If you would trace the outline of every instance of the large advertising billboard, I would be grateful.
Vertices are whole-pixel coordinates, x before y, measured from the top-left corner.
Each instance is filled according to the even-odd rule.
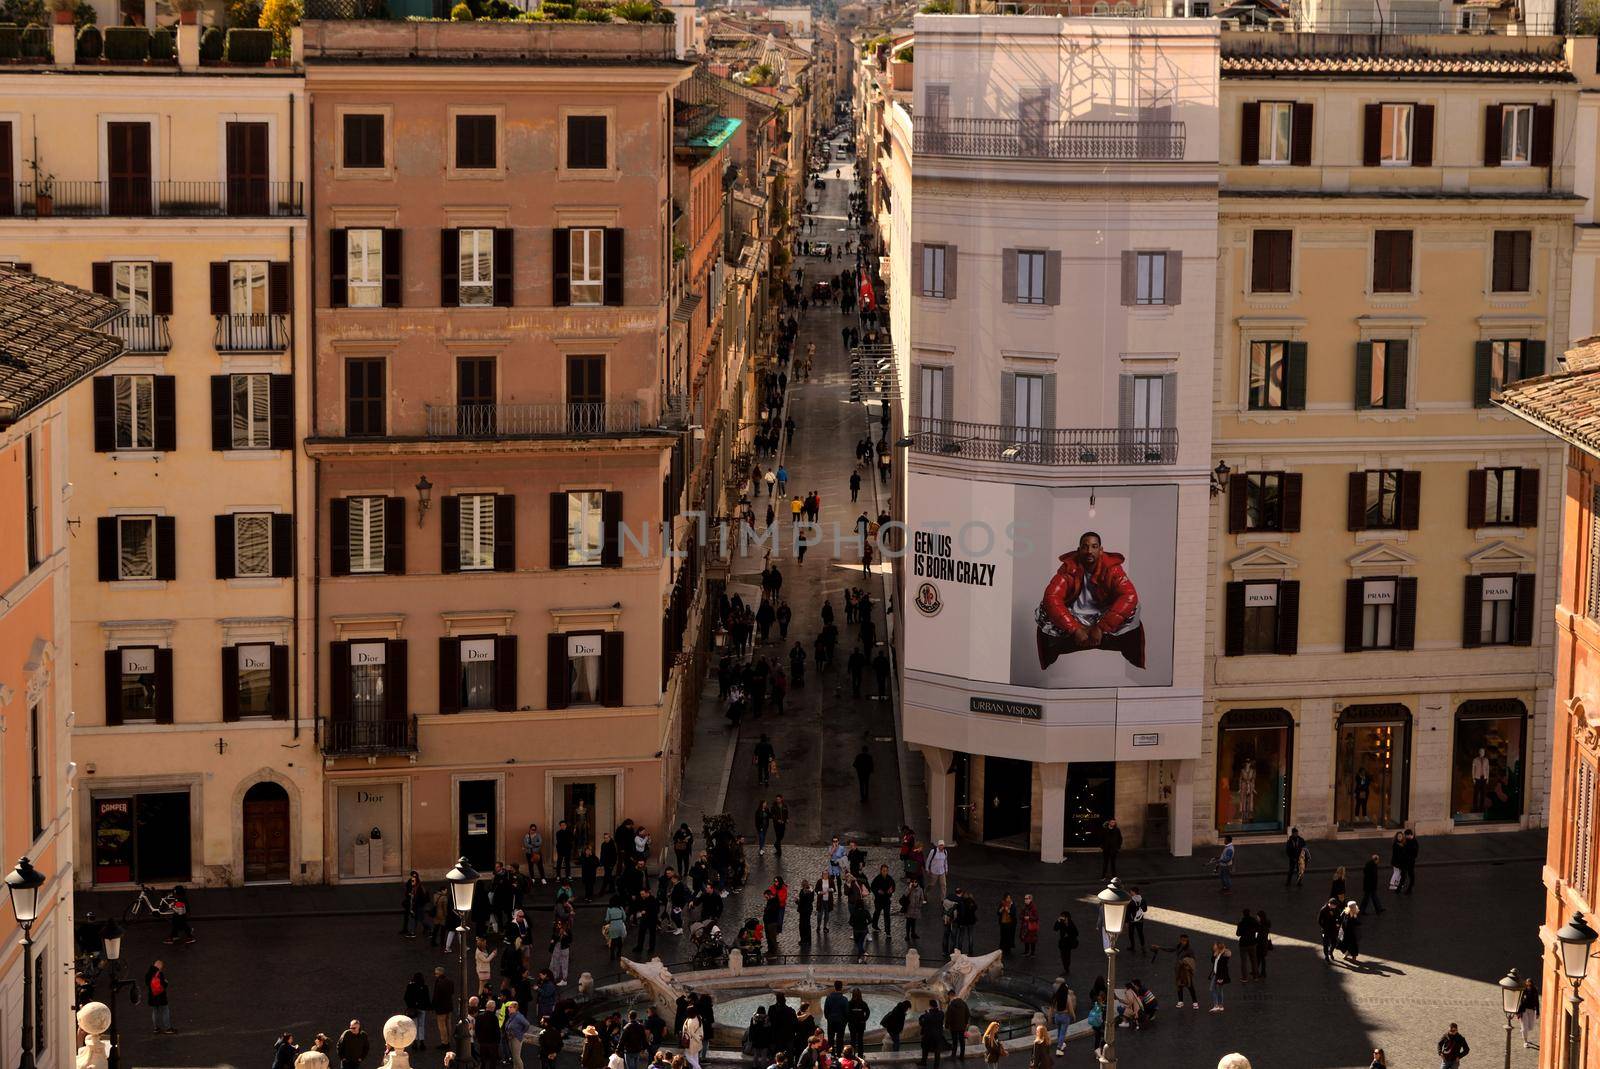
[[[1174,603],[1178,495],[1176,485],[1052,487],[976,481],[912,474],[906,570],[908,599],[906,664],[909,670],[1040,689],[1171,686],[1173,677]]]

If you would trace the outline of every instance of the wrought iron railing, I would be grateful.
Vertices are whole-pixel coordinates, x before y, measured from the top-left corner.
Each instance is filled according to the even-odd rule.
[[[218,316],[214,338],[215,348],[220,352],[283,352],[287,347],[288,336],[286,316],[279,314],[253,313],[249,314],[233,314]]]
[[[641,427],[640,404],[632,401],[620,402],[426,405],[427,436],[438,438],[513,438],[599,435],[637,432]]]
[[[169,351],[171,346],[168,328],[168,315],[143,315],[123,314],[111,323],[107,329],[122,339],[126,351],[133,353],[161,353]]]
[[[215,181],[157,181],[146,179],[116,179],[108,181],[88,180],[54,180],[48,183],[17,182],[10,202],[0,198],[0,209],[9,209],[9,214],[26,217],[101,217],[112,216],[237,217],[302,216],[302,182],[271,182],[246,179]]]
[[[329,756],[356,755],[412,754],[418,752],[418,721],[415,715],[404,719],[360,720],[325,720],[322,726],[322,752]]]
[[[923,154],[992,159],[1111,160],[1171,161],[1184,159],[1186,139],[1185,124],[1180,121],[1150,120],[1069,120],[1045,122],[1017,119],[928,117],[919,120],[914,131],[914,151]]]
[[[1178,432],[1176,428],[1034,428],[917,417],[912,421],[911,448],[916,452],[981,460],[1048,465],[1132,465],[1171,464],[1177,461]]]

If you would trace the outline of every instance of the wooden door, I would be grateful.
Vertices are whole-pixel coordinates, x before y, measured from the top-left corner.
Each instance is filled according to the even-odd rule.
[[[109,211],[115,215],[150,215],[152,206],[152,158],[150,125],[145,122],[111,122],[106,125],[108,191]]]
[[[264,122],[228,122],[226,129],[227,214],[238,216],[261,216],[270,214],[269,189],[268,124]]]
[[[251,788],[243,804],[244,879],[248,882],[285,881],[290,878],[290,834],[289,801],[283,789],[276,784],[262,783]]]
[[[605,433],[605,357],[601,355],[570,355],[567,360],[568,374],[567,394],[568,412],[568,432],[574,434]]]

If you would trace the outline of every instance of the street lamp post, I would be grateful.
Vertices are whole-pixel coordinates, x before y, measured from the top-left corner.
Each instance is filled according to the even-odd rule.
[[[23,967],[22,1031],[19,1069],[33,1069],[34,1063],[35,1039],[33,1026],[34,1010],[31,928],[37,916],[38,894],[46,878],[31,866],[30,858],[22,857],[13,871],[5,876],[4,881],[9,893],[14,917],[22,931]]]
[[[1510,1069],[1513,1020],[1516,1015],[1522,992],[1522,982],[1516,969],[1512,968],[1498,983],[1502,998],[1502,1009],[1506,1016],[1505,1031],[1505,1069]]]
[[[457,938],[460,944],[460,967],[455,1045],[456,1061],[466,1064],[470,1050],[470,1024],[467,1019],[469,969],[473,953],[470,915],[479,874],[465,857],[461,857],[446,877],[451,889],[453,907],[458,917]]]
[[[1590,949],[1600,936],[1586,921],[1582,912],[1575,912],[1569,922],[1555,934],[1560,947],[1563,973],[1572,985],[1568,1001],[1566,1069],[1575,1069],[1579,1064],[1579,1037],[1578,1018],[1581,1002],[1579,988],[1586,976]]]
[[[121,948],[124,931],[113,919],[108,922],[102,933],[103,952],[110,970],[108,1005],[110,1012],[110,1025],[108,1049],[108,1069],[120,1069],[120,1035],[116,1021],[116,1008],[119,994],[123,989],[132,987],[136,982],[130,978],[119,978]]]
[[[1098,1062],[1102,1067],[1114,1067],[1116,1063],[1115,1045],[1116,1025],[1111,1009],[1116,999],[1116,978],[1115,967],[1118,942],[1131,896],[1123,889],[1119,878],[1114,878],[1096,897],[1102,916],[1102,926],[1106,939],[1105,953],[1107,960],[1107,1006],[1104,1023],[1105,1036]]]

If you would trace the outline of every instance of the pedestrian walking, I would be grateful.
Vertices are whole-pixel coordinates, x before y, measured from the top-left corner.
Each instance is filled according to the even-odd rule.
[[[1117,875],[1117,859],[1123,844],[1123,833],[1114,817],[1105,821],[1102,827],[1101,845],[1102,857],[1102,879]]]
[[[157,959],[148,967],[143,983],[146,1000],[151,1012],[152,1032],[173,1034],[177,1031],[172,1025],[170,1002],[170,983],[164,971],[164,961]]]
[[[1056,1041],[1057,1053],[1064,1053],[1068,1030],[1076,1017],[1076,997],[1064,976],[1055,978],[1051,1000],[1052,1020],[1056,1028]],[[989,1055],[988,1040],[988,1029],[985,1031],[985,1054],[987,1062]],[[997,1030],[997,1021],[991,1023]]]
[[[918,1018],[921,1035],[919,1066],[926,1066],[931,1053],[934,1066],[938,1067],[941,1062],[942,1044],[945,1027],[945,1014],[940,1010],[938,1000],[929,1000],[928,1007]]]
[[[412,1019],[416,1027],[417,1038],[413,1045],[426,1046],[427,1024],[427,1016],[431,1008],[431,994],[422,973],[419,971],[414,973],[404,990],[402,999],[408,1017]]]
[[[1412,829],[1405,829],[1405,849],[1404,854],[1405,864],[1402,869],[1403,880],[1400,893],[1411,894],[1415,886],[1415,872],[1420,851],[1420,842]]]
[[[445,1049],[449,1048],[452,1032],[450,1019],[454,1009],[455,991],[454,983],[443,966],[434,966],[429,1008],[433,1015],[438,1038],[437,1049]],[[423,1039],[426,1033],[421,1033]]]
[[[1258,980],[1265,980],[1267,975],[1266,968],[1267,957],[1272,949],[1270,936],[1272,928],[1269,919],[1263,910],[1257,910],[1255,914],[1257,933],[1255,948],[1255,972]]]
[[[299,1050],[294,1040],[292,1033],[285,1032],[280,1035],[274,1046],[273,1069],[293,1069]]]
[[[1231,894],[1235,849],[1232,836],[1224,836],[1224,845],[1216,860],[1216,868],[1223,894]]]
[[[1003,893],[997,905],[996,914],[999,931],[999,949],[1003,955],[1008,956],[1015,947],[1017,924],[1017,910],[1011,894]]]
[[[1078,947],[1079,935],[1077,927],[1068,910],[1062,910],[1055,923],[1054,930],[1056,934],[1058,951],[1062,963],[1063,973],[1070,975],[1072,953]]]
[[[1236,927],[1236,935],[1241,957],[1240,971],[1241,975],[1240,983],[1250,983],[1254,977],[1255,947],[1258,931],[1255,919],[1252,913],[1247,909],[1242,912],[1241,918]]]
[[[905,938],[908,944],[915,945],[918,941],[918,924],[921,913],[926,903],[926,896],[918,879],[914,877],[908,877],[908,887],[902,899],[905,922]]]
[[[1038,909],[1031,894],[1025,894],[1019,917],[1019,934],[1024,956],[1036,956],[1040,925],[1040,921]]]
[[[776,621],[778,625],[781,639],[787,640],[789,628],[792,618],[792,611],[787,601],[780,601],[776,611]]]
[[[1353,900],[1345,903],[1339,921],[1339,944],[1345,955],[1346,961],[1353,964],[1358,962],[1360,950],[1359,937],[1360,923],[1360,908]]]
[[[622,945],[626,935],[626,915],[622,907],[622,899],[618,896],[613,896],[603,916],[603,929],[609,944],[608,960],[621,961]]]
[[[528,829],[523,838],[523,848],[528,867],[527,871],[531,878],[537,870],[539,882],[543,884],[548,882],[545,872],[543,860],[543,838],[536,823],[530,823]]]
[[[1537,1049],[1538,1045],[1537,1040],[1539,1024],[1539,1005],[1540,993],[1535,981],[1531,976],[1524,980],[1517,1007],[1517,1017],[1519,1021],[1525,1049]]]
[[[891,663],[885,650],[879,649],[874,656],[871,663],[877,681],[877,693],[880,700],[888,701],[891,697],[890,690]]]
[[[1232,954],[1222,942],[1213,942],[1210,978],[1210,991],[1212,1002],[1210,1012],[1216,1013],[1224,1012],[1224,991],[1229,981],[1229,960]]]
[[[782,850],[790,815],[788,807],[781,793],[776,795],[769,809],[774,839],[774,852],[777,857],[782,857]],[[774,760],[774,771],[777,764]]]
[[[1148,911],[1148,904],[1139,886],[1133,886],[1130,891],[1130,898],[1126,912],[1128,933],[1128,947],[1130,951],[1148,948],[1145,932],[1145,921]]]
[[[868,749],[867,745],[863,743],[860,750],[852,763],[858,781],[860,801],[865,804],[869,799],[870,780],[874,771],[874,760]]]
[[[1299,832],[1297,827],[1293,827],[1285,844],[1285,853],[1287,861],[1287,866],[1284,887],[1289,887],[1292,882],[1298,884],[1303,878],[1303,870],[1301,866],[1301,854],[1305,847],[1305,841]]]
[[[358,1069],[370,1051],[370,1036],[362,1029],[361,1022],[353,1019],[339,1037],[336,1046],[336,1050],[340,1063],[341,1069]]]
[[[775,759],[775,749],[766,733],[762,733],[754,748],[754,760],[756,768],[758,785],[766,785],[770,783],[770,778]],[[758,847],[758,857],[764,848],[764,835]],[[764,801],[758,809],[765,809],[767,805]],[[758,816],[758,833],[762,831]]]
[[[1333,954],[1338,942],[1338,926],[1342,905],[1339,899],[1331,897],[1319,911],[1317,921],[1321,936],[1323,955],[1326,962],[1333,962]]]
[[[1378,897],[1379,866],[1379,855],[1372,852],[1363,867],[1362,880],[1362,898],[1360,902],[1360,907],[1363,912],[1367,909],[1370,901],[1372,912],[1380,915],[1384,910]]]
[[[1470,1048],[1465,1037],[1460,1032],[1456,1023],[1452,1022],[1437,1044],[1437,1048],[1440,1059],[1440,1069],[1459,1069],[1462,1059],[1470,1053]]]
[[[852,503],[857,503],[861,484],[861,480],[859,471],[852,471],[849,481],[849,485]]]

